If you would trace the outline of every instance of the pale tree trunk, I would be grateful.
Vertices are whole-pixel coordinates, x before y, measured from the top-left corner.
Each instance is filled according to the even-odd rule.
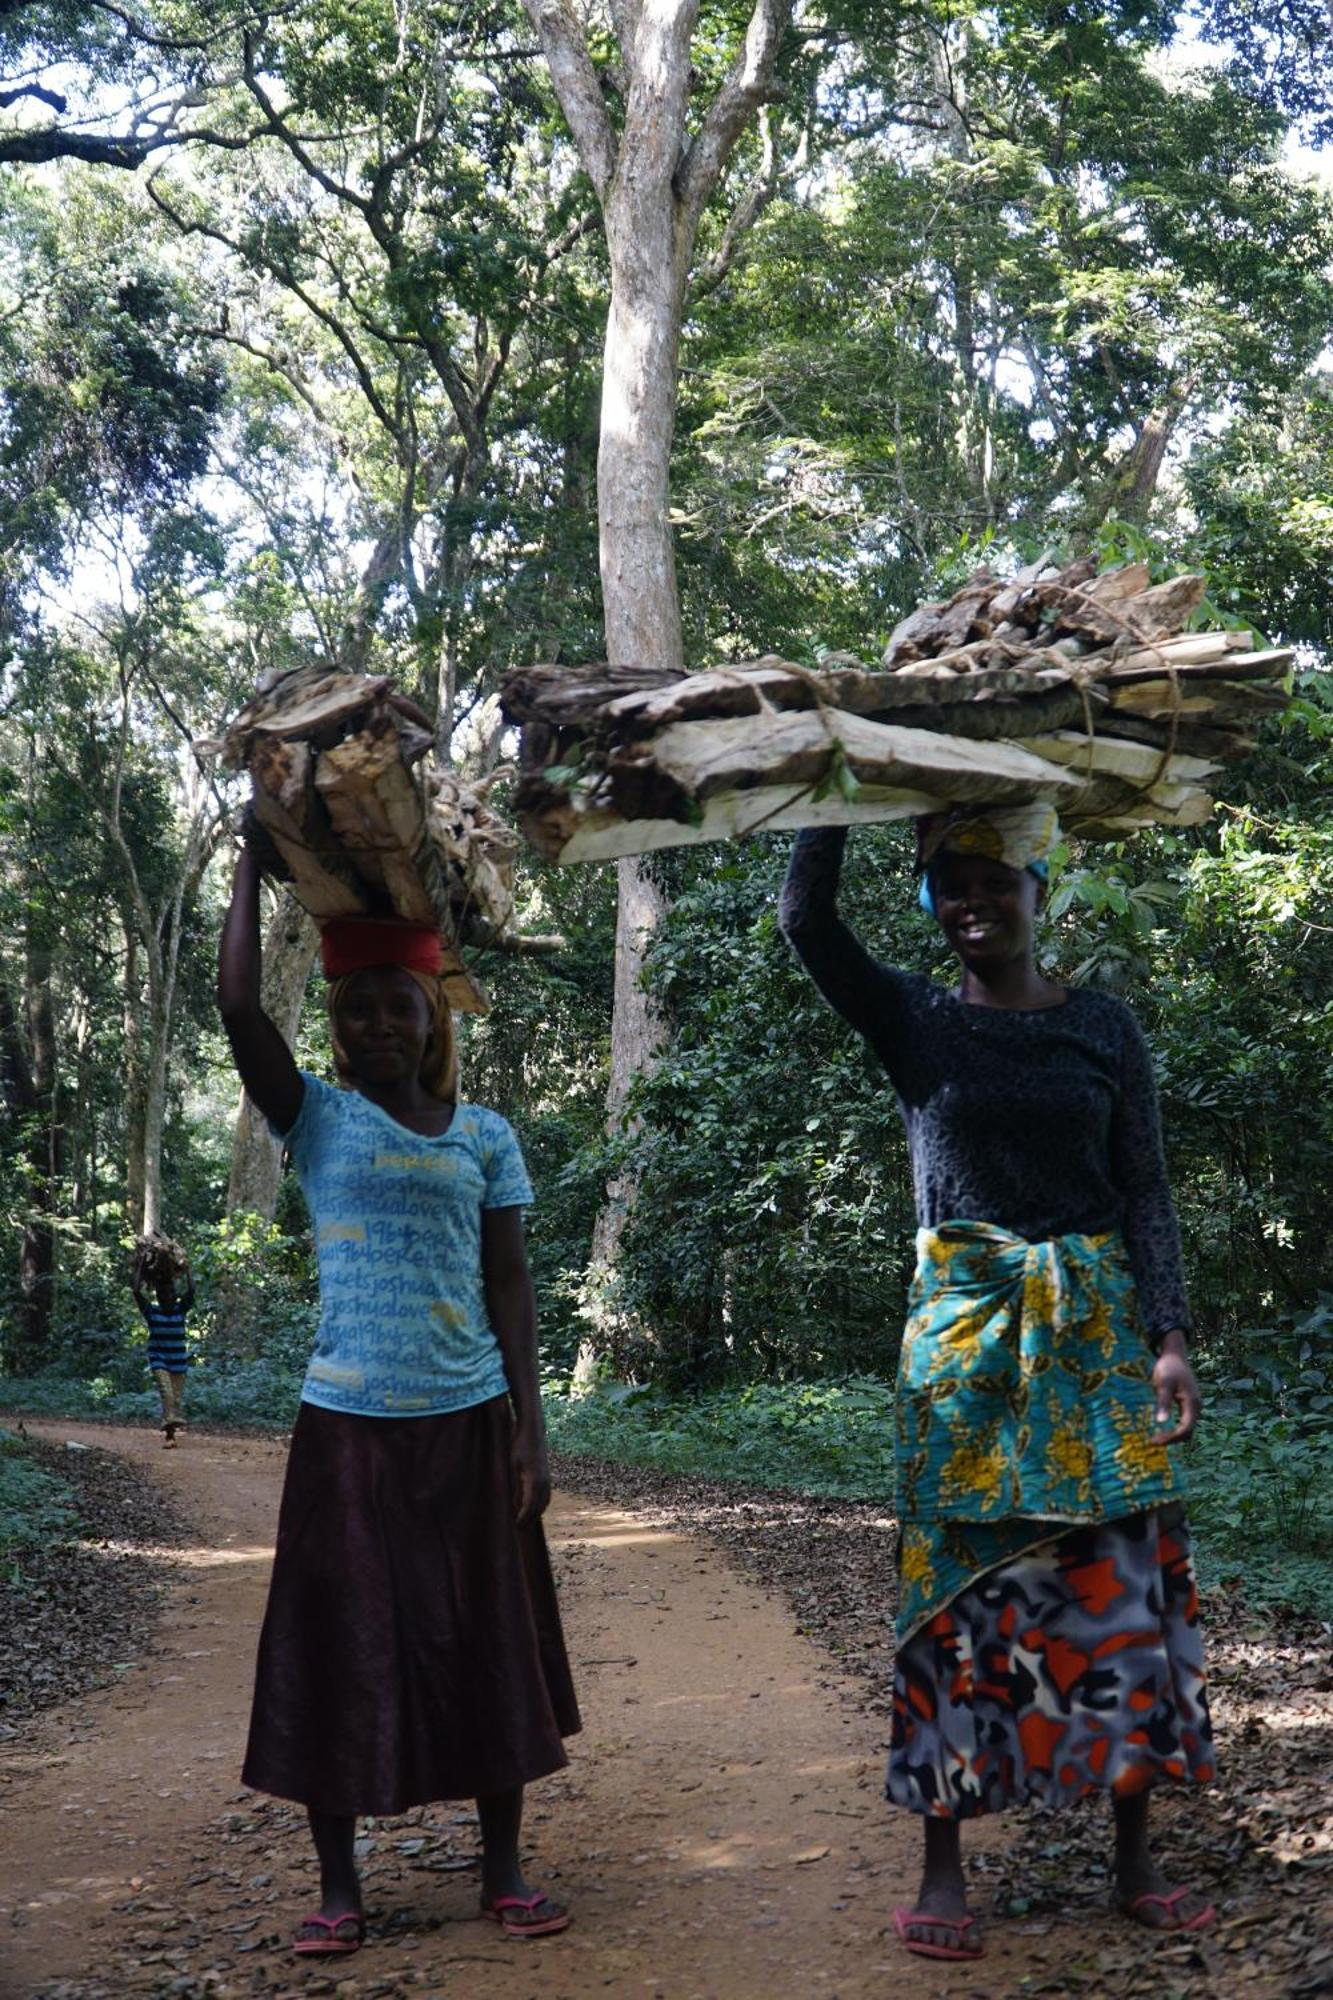
[[[266,931],[262,956],[262,1006],[289,1046],[294,1045],[309,975],[318,947],[318,928],[287,890],[283,892]],[[227,1213],[254,1212],[271,1221],[275,1212],[281,1172],[282,1146],[243,1091],[234,1136],[226,1205]]]
[[[144,1232],[151,1233],[162,1225],[162,1160],[166,1111],[168,1069],[177,993],[185,908],[195,892],[222,834],[222,820],[202,796],[194,802],[182,864],[167,900],[144,937],[148,967],[150,1040],[147,1054],[144,1135]],[[136,899],[147,914],[141,894]]]
[[[637,857],[625,857],[617,863],[618,893],[610,1080],[607,1099],[608,1126],[614,1133],[622,1128],[626,1095],[635,1077],[646,1072],[667,1039],[667,1024],[643,983],[644,955],[668,907],[660,888]],[[580,1345],[574,1372],[575,1387],[588,1389],[602,1360],[619,1361],[621,1318],[615,1301],[615,1280],[620,1238],[637,1190],[633,1175],[619,1173],[608,1182],[605,1200],[595,1220],[583,1304],[587,1332]]]
[[[611,16],[622,59],[618,68],[597,71],[582,26],[566,0],[524,0],[583,163],[601,203],[611,270],[598,459],[599,550],[608,661],[683,670],[683,643],[669,514],[669,486],[681,322],[699,222],[742,132],[768,94],[780,42],[791,17],[793,0],[758,0],[724,79],[690,138],[687,116],[695,80],[692,50],[699,0],[612,0]],[[665,1039],[665,1026],[642,986],[644,955],[664,908],[660,893],[636,859],[619,862],[615,992],[608,1116],[614,1132],[631,1079],[645,1070]],[[599,1358],[616,1349],[614,1286],[617,1246],[635,1191],[623,1181],[610,1189],[595,1231],[587,1301],[589,1329],[575,1375],[588,1380]],[[728,258],[761,205],[753,190],[746,190],[727,230]],[[605,86],[622,91],[625,117],[618,133],[607,113]],[[763,181],[770,194],[775,183],[767,147]],[[725,273],[710,267],[710,283]]]
[[[183,862],[166,902],[154,911],[147,899],[117,813],[102,807],[104,819],[125,870],[128,905],[124,913],[126,941],[125,1019],[127,1053],[126,1108],[127,1148],[127,1217],[132,1233],[152,1233],[162,1224],[162,1155],[166,1115],[168,1071],[184,913],[221,836],[222,821],[204,801],[191,817]]]
[[[28,937],[24,969],[24,1019],[28,1090],[25,1140],[26,1182],[19,1265],[18,1332],[15,1359],[20,1373],[38,1367],[49,1353],[55,1300],[56,1272],[54,1223],[61,1149],[57,1115],[57,1048],[51,983],[52,955],[48,945]]]
[[[1144,418],[1134,442],[1117,472],[1112,495],[1113,504],[1120,517],[1141,526],[1146,525],[1156,493],[1166,455],[1173,436],[1183,417],[1194,385],[1192,380],[1176,386],[1170,396]]]
[[[123,1003],[123,1026],[125,1049],[125,1092],[124,1096],[126,1215],[127,1229],[136,1236],[143,1228],[145,1139],[144,1128],[146,1106],[142,1032],[143,999],[139,941],[128,913],[125,917],[125,957]]]
[[[162,967],[150,968],[144,1096],[142,1182],[143,1192],[140,1230],[147,1235],[157,1231],[162,1221],[162,1154],[165,1117],[171,995]]]

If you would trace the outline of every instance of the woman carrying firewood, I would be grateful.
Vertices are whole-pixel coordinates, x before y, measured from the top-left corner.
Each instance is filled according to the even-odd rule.
[[[924,1873],[915,1908],[894,1912],[906,1948],[934,1958],[975,1959],[984,1948],[966,1901],[959,1823],[1024,1801],[1065,1802],[1101,1788],[1112,1796],[1118,1904],[1141,1924],[1198,1931],[1215,1915],[1203,1895],[1162,1875],[1148,1849],[1148,1796],[1155,1784],[1207,1781],[1213,1762],[1189,1535],[1168,1447],[1194,1431],[1201,1399],[1186,1353],[1188,1316],[1149,1053],[1129,1009],[1110,995],[1053,984],[1035,966],[1032,936],[1058,826],[1048,806],[943,813],[919,823],[922,898],[961,963],[955,990],[873,960],[835,911],[845,830],[800,834],[783,888],[782,927],[827,1000],[862,1034],[888,1070],[907,1129],[920,1228],[899,1372],[896,1449],[900,1527],[900,1597],[888,1797],[924,1817]]]
[[[524,1785],[566,1764],[561,1738],[580,1726],[540,1518],[549,1498],[549,1471],[538,1384],[534,1298],[524,1250],[521,1207],[532,1195],[514,1133],[498,1114],[458,1102],[453,1025],[440,971],[441,939],[428,926],[367,920],[327,923],[321,939],[339,1090],[300,1070],[260,1004],[259,865],[242,852],[220,946],[219,1002],[240,1075],[251,1097],[288,1145],[312,1215],[320,1276],[321,1320],[292,1437],[243,1778],[247,1785],[306,1805],[321,1872],[321,1906],[297,1928],[292,1948],[303,1957],[353,1953],[366,1936],[354,1847],[357,1814],[389,1815],[438,1799],[476,1798],[482,1843],[481,1912],[518,1938],[553,1934],[569,1925],[569,1913],[524,1880],[518,1853]]]

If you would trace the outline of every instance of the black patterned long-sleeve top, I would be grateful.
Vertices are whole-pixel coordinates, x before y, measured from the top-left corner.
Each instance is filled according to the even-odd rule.
[[[829,1003],[863,1036],[888,1070],[906,1126],[920,1226],[962,1219],[992,1223],[1032,1241],[1119,1229],[1125,1239],[1147,1331],[1154,1339],[1189,1324],[1176,1217],[1167,1179],[1155,1080],[1146,1042],[1129,1008],[1110,995],[1074,987],[1064,1003],[1033,1011],[971,1005],[924,977],[877,962],[840,918],[835,903],[847,830],[806,831],[797,836],[781,898],[781,928]]]

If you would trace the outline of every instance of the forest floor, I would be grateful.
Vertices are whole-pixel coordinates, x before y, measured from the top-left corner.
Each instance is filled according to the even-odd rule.
[[[0,1616],[25,1642],[21,1686],[54,1706],[0,1709],[0,2000],[249,2000],[249,1995],[498,2000],[870,2000],[1012,2000],[1029,1995],[1205,2000],[1304,2000],[1333,1992],[1333,1673],[1323,1627],[1249,1620],[1237,1606],[1218,1606],[1211,1655],[1225,1776],[1206,1793],[1164,1803],[1163,1844],[1220,1903],[1220,1924],[1203,1938],[1151,1938],[1107,1911],[1105,1811],[982,1823],[966,1837],[977,1906],[990,1924],[986,1959],[958,1968],[907,1957],[892,1939],[891,1912],[916,1886],[917,1828],[881,1801],[892,1524],[872,1510],[566,1461],[548,1526],[586,1722],[567,1771],[531,1790],[527,1838],[534,1876],[577,1911],[572,1930],[557,1939],[512,1944],[477,1919],[474,1819],[451,1805],[366,1824],[362,1849],[371,1937],[357,1957],[303,1964],[286,1944],[316,1885],[301,1813],[239,1789],[252,1660],[268,1575],[285,1443],[195,1431],[170,1455],[152,1431],[29,1420],[94,1494],[95,1543],[24,1576]]]

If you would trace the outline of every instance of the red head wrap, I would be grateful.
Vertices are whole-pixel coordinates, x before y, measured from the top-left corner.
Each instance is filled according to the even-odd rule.
[[[332,980],[375,966],[398,966],[410,972],[439,976],[443,969],[443,949],[438,930],[431,925],[398,919],[338,918],[327,920],[321,928],[321,954],[325,976]]]

